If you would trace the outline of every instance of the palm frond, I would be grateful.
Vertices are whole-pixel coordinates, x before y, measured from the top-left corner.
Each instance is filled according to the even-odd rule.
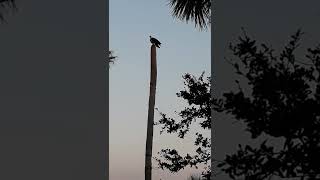
[[[173,10],[172,11],[172,15],[177,18],[189,22],[190,20],[195,22],[195,27],[200,27],[200,29],[206,29],[209,25],[210,27],[211,17],[211,1],[209,0],[170,0],[169,4]]]

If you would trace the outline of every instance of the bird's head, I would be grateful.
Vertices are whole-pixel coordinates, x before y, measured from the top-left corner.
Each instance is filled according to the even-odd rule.
[[[153,36],[149,36],[150,40],[152,37]]]

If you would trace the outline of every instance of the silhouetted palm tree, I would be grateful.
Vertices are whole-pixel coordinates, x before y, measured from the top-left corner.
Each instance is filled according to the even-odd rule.
[[[11,10],[16,9],[16,7],[15,0],[0,0],[0,21],[4,22],[5,21],[4,14],[8,11],[6,10]]]
[[[191,20],[195,22],[195,26],[197,27],[197,25],[201,29],[207,28],[210,24],[211,20],[211,0],[170,0],[169,5],[173,8],[172,15],[176,17],[187,22]]]

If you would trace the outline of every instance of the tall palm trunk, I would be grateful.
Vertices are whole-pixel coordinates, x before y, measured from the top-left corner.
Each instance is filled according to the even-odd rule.
[[[151,180],[152,178],[152,155],[153,135],[154,115],[155,98],[156,90],[157,69],[156,54],[156,49],[155,45],[151,45],[151,66],[150,85],[149,102],[148,113],[147,130],[145,160],[145,180]]]

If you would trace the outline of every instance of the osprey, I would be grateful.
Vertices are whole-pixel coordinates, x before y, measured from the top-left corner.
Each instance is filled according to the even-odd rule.
[[[161,43],[155,38],[154,38],[150,36],[149,35],[150,39],[150,42],[156,46],[156,47],[160,48]]]

